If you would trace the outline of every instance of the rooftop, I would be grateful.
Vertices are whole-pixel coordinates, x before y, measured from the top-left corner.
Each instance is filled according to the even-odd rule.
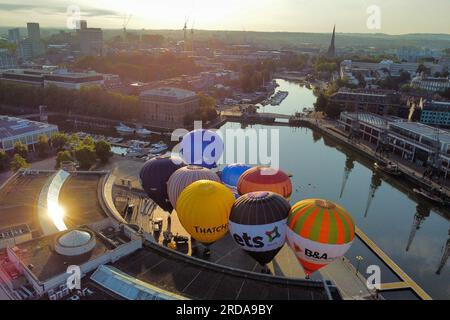
[[[45,131],[53,129],[58,130],[58,126],[45,123],[6,116],[0,116],[0,140],[6,139],[12,137],[28,133],[39,131]]]
[[[168,99],[182,100],[191,98],[196,97],[196,93],[188,90],[171,87],[161,87],[159,88],[158,88],[147,90],[141,93],[141,97],[163,98]]]
[[[97,258],[106,253],[109,249],[109,244],[104,241],[103,242],[101,237],[97,237],[97,241],[93,250],[85,254],[74,256],[66,256],[58,254],[54,249],[55,239],[62,234],[58,233],[47,236],[41,237],[17,245],[18,250],[15,252],[24,266],[28,268],[38,280],[43,282],[61,274],[66,272],[68,265],[81,265],[89,261]]]
[[[132,277],[175,294],[194,299],[224,299],[229,300],[244,299],[264,299],[297,300],[301,299],[310,300],[330,300],[327,289],[335,299],[340,299],[339,293],[323,281],[318,281],[269,276],[257,273],[244,271],[237,269],[210,263],[196,258],[188,257],[181,253],[163,248],[157,244],[150,243],[148,248],[143,248],[116,262],[112,266]]]
[[[396,123],[404,121],[404,120],[398,117],[392,116],[381,116],[376,114],[370,113],[355,113],[343,112],[343,116],[344,115],[353,119],[357,119],[361,122],[369,124],[380,128],[384,128],[386,127],[386,123]]]
[[[445,130],[440,129],[424,124],[416,122],[402,122],[393,124],[390,125],[395,127],[410,131],[433,140],[436,140],[439,134],[439,139],[441,143],[450,144],[450,132]]]

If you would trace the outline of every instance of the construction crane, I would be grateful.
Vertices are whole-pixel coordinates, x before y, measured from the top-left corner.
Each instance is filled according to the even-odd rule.
[[[346,185],[349,178],[349,176],[354,167],[354,158],[351,156],[347,156],[346,159],[344,171],[343,181],[342,182],[339,198],[342,198],[345,188]]]
[[[408,252],[415,237],[416,233],[421,227],[426,218],[430,216],[430,207],[424,204],[418,204],[416,208],[416,212],[414,216],[414,219],[406,247],[406,251]]]
[[[195,19],[192,24],[191,31],[191,51],[194,51],[194,33]]]
[[[375,197],[376,192],[381,185],[382,184],[382,180],[380,176],[379,176],[377,172],[374,172],[371,179],[371,183],[369,189],[369,193],[365,211],[364,216],[364,218],[367,218],[369,210],[373,200]]]
[[[184,40],[184,51],[187,51],[187,26],[189,19],[189,17],[186,17],[185,19],[184,28],[183,26]]]
[[[443,255],[440,262],[438,269],[436,272],[436,274],[440,275],[443,268],[445,266],[450,255],[450,238],[449,238],[443,248]],[[450,229],[448,234],[449,236],[450,237]]]
[[[122,28],[123,26],[123,38],[124,42],[126,41],[127,37],[127,33],[126,29],[132,17],[132,14],[125,14],[124,16],[123,23]]]

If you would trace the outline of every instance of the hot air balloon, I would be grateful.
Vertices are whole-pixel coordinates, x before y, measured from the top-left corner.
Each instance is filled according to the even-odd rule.
[[[235,196],[236,199],[240,197],[237,191],[237,187],[238,181],[241,175],[246,171],[251,168],[252,168],[252,166],[244,164],[231,164],[224,167],[221,173],[221,181],[232,191]]]
[[[228,219],[235,199],[231,191],[221,183],[207,180],[199,180],[186,187],[180,195],[177,201],[176,208],[180,222],[189,234],[196,240],[206,245],[208,245],[222,238],[228,232]]]
[[[291,209],[287,223],[288,227],[287,234],[287,238],[289,245],[302,265],[307,276],[335,260],[343,256],[351,246],[355,235],[355,226],[352,218],[348,212],[342,207],[330,201],[318,199],[308,199],[296,203]]]
[[[177,157],[167,156],[162,156],[160,157],[156,157],[145,163],[140,172],[140,181],[142,187],[150,198],[160,207],[169,213],[174,209],[168,199],[167,188],[167,182],[172,174],[179,168],[186,166],[183,160]]]
[[[271,191],[282,195],[284,198],[289,199],[292,193],[292,184],[288,175],[281,170],[262,166],[256,166],[244,172],[239,179],[237,187],[239,195],[242,195],[250,192],[263,191]]]
[[[189,164],[198,165],[211,169],[216,167],[216,163],[222,155],[224,147],[223,139],[214,131],[203,129],[197,129],[186,134],[183,138],[181,144],[181,149],[180,151],[185,162]]]
[[[172,174],[168,181],[167,185],[168,197],[173,207],[176,207],[176,203],[181,192],[188,186],[192,183],[199,180],[209,180],[213,181],[220,182],[220,180],[217,174],[206,168],[194,165],[190,165],[179,169]]]
[[[256,192],[248,193],[240,197],[233,205],[229,221],[230,234],[239,246],[263,266],[271,261],[281,249],[285,243],[287,227],[286,223],[290,208],[290,204],[281,195],[271,192],[262,191]]]

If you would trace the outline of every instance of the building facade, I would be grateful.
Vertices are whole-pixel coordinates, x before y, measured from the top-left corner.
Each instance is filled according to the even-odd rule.
[[[45,52],[45,47],[42,41],[41,40],[40,28],[39,23],[27,23],[28,37],[29,40],[31,44],[32,52],[32,58],[42,56]]]
[[[77,35],[79,40],[80,50],[83,55],[88,55],[101,56],[103,53],[103,32],[101,28],[87,28],[87,21],[83,20],[80,23],[80,27],[77,31]]]
[[[423,104],[420,121],[422,123],[441,127],[450,128],[450,101],[445,102],[429,100],[426,100]]]
[[[147,121],[154,124],[171,128],[178,128],[184,126],[184,121],[186,116],[195,112],[199,107],[199,100],[195,92],[182,89],[167,87],[163,87],[142,92],[140,96],[140,100],[143,107],[144,116]]]
[[[17,66],[16,56],[7,49],[0,49],[0,69],[2,69],[13,68]]]
[[[411,81],[411,85],[415,88],[417,88],[431,92],[443,92],[449,89],[450,89],[450,81],[449,77],[427,77],[423,75],[421,75],[416,77]]]
[[[8,41],[11,43],[17,44],[19,43],[21,39],[20,36],[20,32],[19,28],[8,29]]]
[[[406,105],[402,105],[400,102],[400,95],[394,91],[382,90],[356,90],[342,89],[331,96],[331,102],[339,106],[341,110],[350,111],[368,112],[381,115],[386,115],[388,114],[404,118],[406,118],[409,111]]]
[[[49,138],[51,138],[52,134],[58,132],[58,127],[55,125],[28,120],[6,116],[0,116],[0,148],[6,151],[10,151],[14,149],[14,144],[17,142],[21,142],[33,149],[38,140],[39,135],[45,135]]]
[[[438,164],[441,175],[444,179],[450,180],[450,132],[439,129],[417,122],[408,122],[401,119],[389,117],[383,117],[368,113],[362,114],[342,112],[340,117],[339,124],[342,129],[347,132],[351,132],[355,127],[360,133],[360,138],[376,146],[383,142],[384,136],[392,152],[403,159],[424,167],[431,165],[436,157],[439,159]]]
[[[67,72],[66,70],[57,70],[53,71],[41,69],[12,69],[4,71],[0,75],[0,80],[2,81],[35,86],[46,87],[53,85],[61,88],[78,90],[83,87],[92,86],[104,86],[104,79],[103,75],[94,72],[80,73]]]

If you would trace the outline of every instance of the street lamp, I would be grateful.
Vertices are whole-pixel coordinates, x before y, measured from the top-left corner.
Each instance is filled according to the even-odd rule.
[[[361,261],[365,260],[364,259],[362,256],[358,255],[359,256],[356,256],[357,261],[356,274],[358,274]]]

